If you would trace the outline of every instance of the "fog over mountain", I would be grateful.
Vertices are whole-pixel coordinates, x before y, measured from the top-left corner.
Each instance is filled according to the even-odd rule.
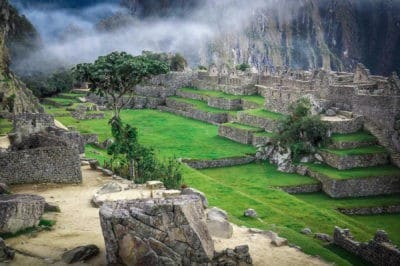
[[[239,0],[208,0],[204,1],[184,0],[177,1],[171,0],[136,0],[72,1],[52,0],[31,1],[16,0],[11,1],[34,24],[42,38],[41,48],[30,55],[14,62],[13,69],[20,73],[34,71],[50,71],[60,66],[71,66],[80,62],[92,61],[99,56],[117,50],[137,54],[144,50],[150,50],[158,52],[180,52],[186,57],[191,65],[225,62],[232,65],[245,62],[260,68],[264,65],[285,65],[305,69],[322,67],[337,70],[351,70],[357,62],[363,62],[375,73],[388,73],[395,70],[400,71],[400,42],[400,1],[370,0],[304,0],[300,1],[288,0],[255,0],[251,1]]]

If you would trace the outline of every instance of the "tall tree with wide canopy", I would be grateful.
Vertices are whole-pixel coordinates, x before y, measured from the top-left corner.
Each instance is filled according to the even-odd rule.
[[[114,142],[108,149],[108,153],[113,156],[111,160],[111,165],[115,161],[123,164],[126,163],[129,165],[129,177],[134,180],[136,176],[135,170],[137,162],[151,156],[151,150],[146,148],[139,144],[137,137],[137,129],[127,124],[125,126],[120,117],[120,111],[133,99],[133,88],[145,79],[155,75],[164,74],[169,72],[169,66],[165,63],[155,59],[150,58],[144,55],[138,56],[133,56],[124,52],[114,52],[105,56],[101,56],[93,63],[86,63],[78,64],[73,70],[74,75],[77,80],[83,82],[88,82],[90,87],[90,91],[98,95],[106,98],[113,111],[113,116],[110,122],[112,134],[114,138]]]
[[[133,56],[124,52],[113,52],[105,56],[101,56],[93,63],[85,63],[79,64],[73,69],[75,77],[78,81],[89,83],[90,89],[95,94],[106,98],[111,106],[113,111],[113,118],[119,118],[121,109],[125,107],[133,98],[133,88],[145,79],[155,75],[164,74],[169,72],[169,67],[166,63],[152,59],[144,55],[138,56]]]

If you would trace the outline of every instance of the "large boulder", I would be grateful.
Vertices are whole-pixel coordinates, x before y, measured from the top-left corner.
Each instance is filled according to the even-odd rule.
[[[205,209],[208,208],[208,201],[204,193],[200,191],[193,188],[184,188],[181,193],[183,194],[181,195],[196,195],[201,198],[203,206]]]
[[[200,198],[190,195],[185,195],[172,198],[145,199],[111,202],[105,203],[100,210],[100,219],[106,246],[107,259],[108,265],[203,265],[211,262],[214,254],[214,246],[206,225],[203,207]]]
[[[215,237],[224,238],[228,239],[232,237],[233,232],[233,228],[231,224],[229,223],[227,213],[224,211],[218,208],[215,207],[210,209],[207,212],[207,227],[211,235],[211,236]]]
[[[30,195],[16,194],[14,195],[4,195],[0,196],[0,233],[15,233],[24,229],[32,227],[37,226],[44,211],[45,203],[45,198],[35,195]]]

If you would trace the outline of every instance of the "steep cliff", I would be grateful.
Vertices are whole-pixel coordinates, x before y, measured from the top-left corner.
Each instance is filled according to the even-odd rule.
[[[218,28],[220,23],[216,22],[215,26],[219,31],[218,37],[212,42],[208,46],[201,56],[203,63],[209,63],[217,58],[234,63],[248,62],[255,66],[267,65],[285,65],[307,69],[323,67],[327,69],[340,70],[352,70],[358,62],[364,63],[373,73],[388,74],[393,71],[400,72],[400,1],[393,0],[277,0],[268,0],[248,17],[249,24],[240,31],[233,32],[223,28]],[[123,4],[139,16],[169,15],[178,16],[190,16],[193,9],[209,8],[210,12],[205,14],[220,12],[222,18],[226,9],[214,10],[224,5],[217,5],[215,0],[211,0],[202,2],[190,0],[165,0],[161,1],[135,0],[124,0]],[[238,0],[229,0],[226,5],[238,4]],[[231,17],[233,24],[239,18]]]
[[[36,112],[41,110],[38,100],[34,97],[32,93],[9,69],[10,54],[17,53],[23,54],[21,49],[27,49],[31,45],[32,38],[36,38],[36,32],[31,24],[23,17],[19,16],[17,11],[5,0],[0,0],[0,112],[12,113],[31,112]]]

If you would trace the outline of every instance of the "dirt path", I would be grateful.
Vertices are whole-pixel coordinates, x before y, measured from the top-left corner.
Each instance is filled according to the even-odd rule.
[[[18,254],[10,265],[66,265],[59,261],[62,253],[67,250],[81,245],[94,244],[100,248],[100,255],[83,265],[106,265],[104,245],[98,214],[99,209],[93,208],[89,202],[95,190],[111,180],[111,178],[102,176],[100,172],[92,171],[87,167],[83,167],[83,183],[79,185],[24,185],[11,187],[14,193],[28,193],[41,195],[48,201],[58,203],[62,212],[53,214],[49,218],[57,221],[53,231],[46,231],[35,234],[21,236],[6,240],[7,244],[21,252],[33,255],[29,256]],[[293,248],[285,247],[274,247],[270,244],[270,240],[266,235],[249,233],[247,229],[234,226],[234,237],[228,240],[224,239],[215,239],[216,249],[232,248],[241,244],[248,244],[255,265],[327,265],[320,260],[307,255]]]

